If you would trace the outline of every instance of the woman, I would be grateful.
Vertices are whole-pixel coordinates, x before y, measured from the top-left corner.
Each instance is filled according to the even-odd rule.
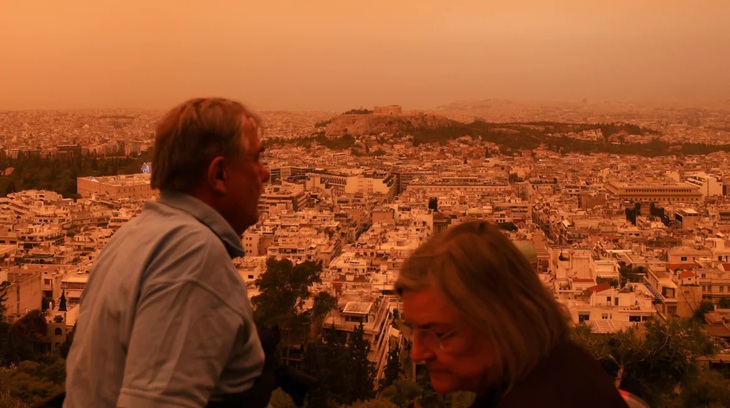
[[[420,247],[405,261],[396,284],[404,305],[404,318],[413,331],[412,360],[425,363],[435,390],[441,393],[463,390],[478,393],[473,407],[627,407],[618,391],[597,362],[586,352],[569,340],[569,317],[562,307],[542,284],[535,272],[516,247],[494,226],[486,222],[467,222],[442,232]]]

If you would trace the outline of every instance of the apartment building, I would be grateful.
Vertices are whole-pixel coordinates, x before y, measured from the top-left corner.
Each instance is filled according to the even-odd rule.
[[[695,173],[690,173],[685,176],[685,182],[694,186],[698,187],[699,191],[705,197],[724,195],[724,184],[720,176],[703,172],[693,172]]]
[[[9,323],[13,323],[25,315],[32,310],[41,309],[42,305],[42,286],[41,273],[37,271],[29,271],[16,268],[14,271],[4,271],[0,276],[0,292],[7,297],[4,303],[5,309],[4,316]]]
[[[393,315],[389,309],[391,296],[350,292],[342,294],[338,303],[338,309],[331,312],[325,317],[323,328],[325,335],[337,335],[347,338],[361,323],[363,326],[365,339],[369,341],[371,346],[368,355],[368,360],[374,363],[376,372],[375,381],[382,377],[384,369],[386,365],[390,342],[389,332],[393,322]]]

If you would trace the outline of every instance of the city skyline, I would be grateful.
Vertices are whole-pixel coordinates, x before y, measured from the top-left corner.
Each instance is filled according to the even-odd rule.
[[[521,100],[690,102],[727,99],[730,89],[730,55],[720,52],[730,39],[723,17],[730,14],[730,4],[712,0],[690,3],[675,1],[598,1],[589,3],[565,0],[549,5],[534,1],[384,2],[282,1],[222,2],[176,2],[159,0],[147,2],[123,2],[3,3],[0,7],[0,37],[5,65],[0,80],[0,109],[102,109],[125,108],[164,109],[186,98],[204,95],[219,95],[242,100],[258,110],[305,110],[340,111],[363,106],[399,104],[406,109],[426,109],[456,101],[499,98]]]

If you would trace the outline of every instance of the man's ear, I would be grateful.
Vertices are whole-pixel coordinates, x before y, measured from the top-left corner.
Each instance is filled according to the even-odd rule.
[[[224,156],[216,156],[210,163],[207,172],[207,176],[206,180],[208,185],[213,191],[221,193],[226,193],[227,191],[225,182],[228,176],[226,162]]]

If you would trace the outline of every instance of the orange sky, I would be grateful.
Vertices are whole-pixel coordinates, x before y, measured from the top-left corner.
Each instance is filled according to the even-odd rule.
[[[454,101],[492,98],[558,100],[676,101],[729,99],[730,87],[730,1],[722,0],[532,0],[336,0],[187,1],[179,0],[96,0],[28,1],[0,0],[0,109],[67,108],[167,108],[188,97],[214,95],[236,98],[259,110],[339,110],[379,104],[402,104],[406,109],[429,108]]]

